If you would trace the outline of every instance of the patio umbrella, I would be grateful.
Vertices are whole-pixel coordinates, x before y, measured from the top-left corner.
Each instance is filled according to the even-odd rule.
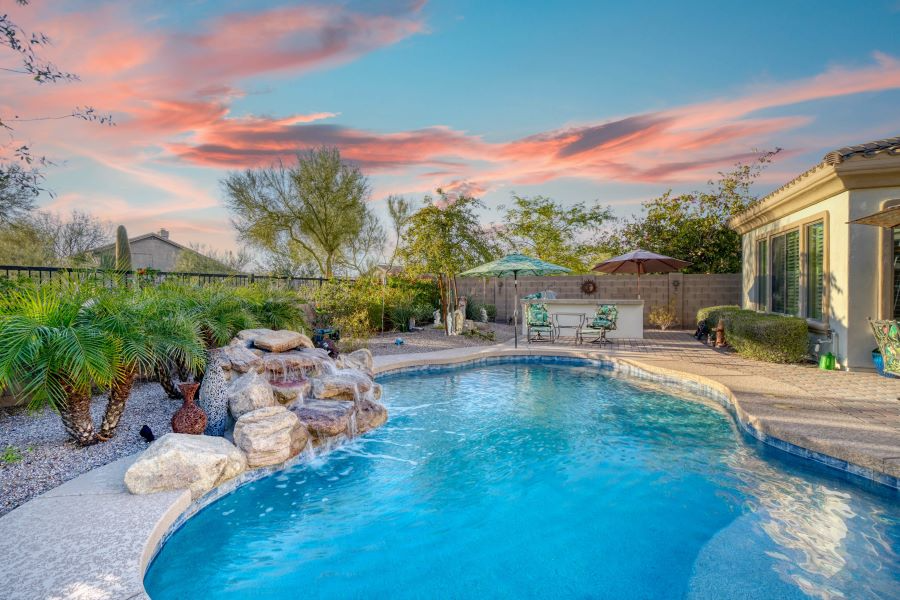
[[[595,266],[592,270],[605,273],[634,273],[638,275],[637,282],[638,298],[640,298],[640,275],[650,273],[666,273],[678,271],[692,263],[643,250],[638,249],[633,251],[604,261]]]
[[[900,206],[892,206],[876,213],[849,222],[851,223],[869,225],[890,229],[900,226]]]
[[[515,295],[514,314],[514,343],[517,348],[518,334],[518,285],[517,278],[519,274],[540,276],[561,274],[571,272],[570,269],[532,257],[516,253],[512,253],[500,259],[486,263],[461,273],[461,277],[505,277],[512,276],[514,280]]]

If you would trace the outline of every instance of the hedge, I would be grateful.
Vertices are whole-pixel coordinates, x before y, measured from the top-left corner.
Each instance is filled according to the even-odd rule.
[[[726,342],[739,354],[744,357],[768,362],[783,363],[796,363],[805,361],[808,356],[808,326],[805,319],[740,309],[740,307],[727,305],[702,308],[697,313],[698,324],[704,320],[713,332],[720,318],[724,320]]]

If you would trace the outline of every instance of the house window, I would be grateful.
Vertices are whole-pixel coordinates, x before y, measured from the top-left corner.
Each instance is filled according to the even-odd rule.
[[[893,319],[900,319],[900,227],[896,227],[892,229],[893,235],[892,243],[893,249],[893,311]]]
[[[824,291],[824,222],[818,221],[806,227],[806,251],[807,259],[806,294],[807,318],[821,321],[823,317]]]
[[[768,298],[769,269],[768,264],[768,240],[760,240],[757,244],[757,304],[759,310],[766,310]]]
[[[798,229],[771,238],[771,267],[772,271],[771,282],[771,306],[773,312],[798,316],[799,312],[800,284],[800,237]]]

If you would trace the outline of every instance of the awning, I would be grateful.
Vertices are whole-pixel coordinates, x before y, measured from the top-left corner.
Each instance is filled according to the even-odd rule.
[[[900,205],[887,208],[879,212],[854,220],[850,221],[850,223],[869,225],[887,228],[892,228],[900,226]]]

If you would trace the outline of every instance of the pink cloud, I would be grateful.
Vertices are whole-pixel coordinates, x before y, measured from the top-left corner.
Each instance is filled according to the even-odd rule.
[[[213,192],[168,171],[172,166],[220,169],[265,165],[292,156],[296,151],[323,145],[335,146],[370,173],[397,176],[408,190],[427,190],[442,187],[452,193],[484,194],[498,185],[543,183],[564,178],[664,184],[700,180],[744,157],[752,147],[772,147],[783,133],[810,123],[810,116],[771,117],[760,111],[838,96],[900,88],[900,60],[878,53],[871,64],[857,67],[832,67],[813,77],[795,81],[756,85],[733,95],[660,111],[624,115],[608,120],[572,124],[507,141],[486,141],[481,135],[439,125],[406,131],[373,132],[339,123],[327,107],[301,107],[296,114],[273,116],[235,114],[233,106],[252,78],[296,76],[352,60],[426,31],[419,4],[382,3],[367,12],[329,3],[235,12],[197,24],[188,34],[165,31],[135,17],[124,2],[77,13],[35,6],[20,10],[25,27],[46,31],[55,41],[50,58],[83,76],[81,82],[41,87],[21,79],[0,79],[0,95],[8,113],[30,116],[64,114],[74,106],[94,105],[114,113],[119,126],[110,129],[82,123],[60,128],[53,123],[37,123],[17,130],[17,136],[60,157],[81,155],[159,192],[164,200],[140,215],[150,217],[180,206],[210,208],[217,205]],[[107,201],[108,211],[122,207]]]

